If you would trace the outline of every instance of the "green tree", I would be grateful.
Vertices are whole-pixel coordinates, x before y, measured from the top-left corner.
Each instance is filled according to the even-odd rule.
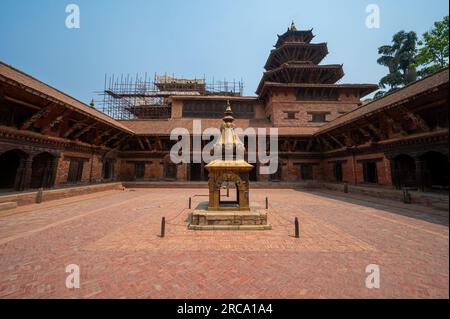
[[[393,36],[392,45],[385,45],[379,48],[378,53],[382,56],[376,61],[381,65],[385,66],[389,69],[389,73],[381,79],[379,84],[381,88],[390,87],[389,92],[413,82],[417,79],[416,65],[415,62],[417,39],[416,33],[412,31],[410,32],[400,31]],[[375,96],[376,99],[388,93],[385,91],[379,91]]]
[[[425,76],[433,73],[449,65],[449,16],[447,16],[441,21],[434,22],[434,28],[430,31],[423,34],[423,38],[418,43],[420,47],[416,59],[417,68],[419,68],[418,75]]]

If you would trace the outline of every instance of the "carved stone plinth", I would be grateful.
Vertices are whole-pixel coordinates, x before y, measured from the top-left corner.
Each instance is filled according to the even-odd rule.
[[[199,204],[192,214],[191,221],[189,225],[189,229],[194,230],[269,230],[273,227],[267,222],[267,211],[258,207],[252,203],[250,209],[246,211],[236,210],[219,211],[209,210],[207,201]]]

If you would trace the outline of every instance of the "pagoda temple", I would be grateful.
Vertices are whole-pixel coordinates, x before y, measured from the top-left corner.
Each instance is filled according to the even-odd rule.
[[[356,102],[356,107],[361,98],[377,89],[377,85],[369,84],[336,84],[344,75],[343,64],[335,64],[321,65],[322,60],[328,55],[328,48],[327,43],[311,43],[314,37],[312,30],[297,30],[293,21],[291,26],[283,35],[279,35],[275,47],[271,52],[265,65],[265,72],[257,89],[257,94],[270,105],[272,97],[281,91],[286,94],[294,93],[297,103],[303,101],[309,101]],[[340,115],[353,110],[355,106],[341,110]]]
[[[328,54],[327,43],[312,44],[309,42],[314,38],[312,30],[304,31],[298,31],[293,22],[292,25],[285,34],[279,36],[274,50],[272,50],[265,66],[266,72],[262,80],[262,84],[265,82],[288,83],[330,84],[334,84],[344,76],[342,65],[318,65]]]

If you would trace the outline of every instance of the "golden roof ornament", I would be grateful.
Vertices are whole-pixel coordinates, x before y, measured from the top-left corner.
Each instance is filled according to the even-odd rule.
[[[225,113],[224,112],[223,122],[220,128],[221,134],[219,139],[214,147],[217,151],[221,150],[222,152],[228,149],[232,152],[233,156],[236,157],[236,152],[241,151],[245,152],[245,148],[244,144],[237,135],[235,131],[235,126],[234,121],[235,121],[230,101],[227,101],[227,105]]]
[[[291,32],[296,32],[297,30],[296,26],[295,25],[294,21],[292,21],[290,29]]]
[[[227,101],[226,111],[224,112],[223,122],[220,127],[220,136],[217,142],[214,146],[214,154],[222,154],[222,158],[213,161],[206,166],[207,170],[227,167],[227,169],[251,169],[254,167],[245,161],[243,157],[245,152],[245,146],[244,144],[236,133],[234,121],[235,121],[230,101]]]
[[[226,124],[228,124],[228,127],[235,126],[231,124],[234,122],[234,115],[232,111],[231,105],[229,99],[227,102],[226,112],[225,110],[223,121]]]

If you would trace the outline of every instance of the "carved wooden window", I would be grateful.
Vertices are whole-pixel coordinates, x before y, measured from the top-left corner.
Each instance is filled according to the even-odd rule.
[[[370,183],[374,184],[378,183],[377,163],[376,161],[365,161],[367,162],[363,162],[363,168],[364,182],[366,183]]]
[[[226,109],[226,102],[222,101],[184,101],[183,110],[183,117],[188,118],[223,118],[224,113]],[[234,102],[232,106],[233,111],[235,118],[250,119],[255,118],[255,108],[254,104],[250,103],[238,102],[240,103]]]
[[[135,165],[135,178],[137,179],[141,179],[145,177],[145,162],[136,162]]]
[[[114,178],[114,161],[108,159],[103,162],[102,173],[102,175],[104,180],[109,180]]]
[[[327,119],[327,115],[331,114],[328,112],[310,112],[312,113],[308,113],[310,117],[310,122],[317,123],[323,123],[328,122]]]
[[[336,162],[338,163],[334,163],[334,174],[336,182],[340,182],[339,183],[343,182],[343,167],[341,162]]]
[[[301,164],[301,179],[304,180],[313,180],[313,165],[311,164]]]
[[[297,100],[302,101],[318,101],[316,100],[325,101],[336,101],[340,98],[339,97],[338,91],[332,88],[302,88],[304,89],[299,89],[297,93]]]
[[[164,174],[166,179],[176,179],[177,177],[177,165],[171,162],[167,162],[165,163]]]
[[[296,118],[296,114],[299,112],[290,111],[286,111],[284,112],[286,115],[286,119],[291,120],[295,120]]]
[[[277,171],[270,175],[270,180],[274,182],[278,182],[282,180],[282,166],[283,164],[279,162],[278,165]]]
[[[70,160],[68,175],[68,183],[77,183],[81,181],[82,179],[83,170],[84,164],[85,159],[80,159],[74,158]]]

